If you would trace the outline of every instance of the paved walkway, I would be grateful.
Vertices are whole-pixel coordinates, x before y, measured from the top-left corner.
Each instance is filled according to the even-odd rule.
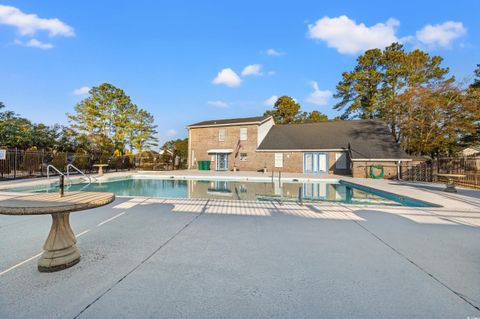
[[[480,316],[480,250],[480,213],[416,208],[370,208],[332,204],[299,206],[295,204],[278,205],[273,203],[132,198],[118,200],[106,207],[72,215],[71,224],[77,234],[82,257],[80,264],[61,272],[49,274],[37,273],[36,266],[37,250],[50,224],[48,217],[35,216],[23,217],[0,216],[0,318],[306,318],[463,318]]]
[[[480,317],[480,213],[479,192],[463,189],[457,194],[442,193],[443,185],[402,183],[394,181],[356,179],[353,182],[437,203],[441,208],[378,207],[326,203],[301,206],[291,203],[282,205],[266,202],[141,198],[120,198],[108,206],[71,215],[71,225],[77,236],[82,259],[79,264],[62,272],[47,274],[37,273],[36,266],[40,246],[51,224],[49,216],[0,216],[0,318],[293,318],[457,318]],[[186,171],[175,174],[186,176],[194,173]],[[3,192],[0,200],[12,196]],[[250,176],[264,175],[253,172]]]

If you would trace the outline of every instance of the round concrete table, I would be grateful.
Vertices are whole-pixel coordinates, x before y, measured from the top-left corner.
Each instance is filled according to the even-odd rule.
[[[65,269],[74,265],[80,261],[80,253],[76,245],[76,238],[70,226],[69,220],[69,216],[71,212],[90,209],[106,205],[112,202],[115,198],[114,194],[110,193],[90,192],[68,192],[62,197],[57,193],[48,193],[29,195],[20,195],[0,201],[0,214],[9,215],[39,215],[50,214],[52,217],[52,225],[48,236],[43,247],[44,251],[38,262],[38,270],[42,272],[51,272]]]
[[[93,166],[98,168],[98,176],[103,176],[104,173],[103,170],[104,167],[108,167],[110,165],[106,164],[94,164]]]

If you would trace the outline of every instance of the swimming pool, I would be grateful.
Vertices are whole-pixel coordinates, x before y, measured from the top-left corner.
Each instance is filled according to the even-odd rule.
[[[159,178],[151,178],[136,176],[132,176],[128,178],[107,180],[91,183],[75,183],[67,186],[66,191],[85,191],[112,192],[117,196],[131,197],[135,196],[169,198],[214,199],[267,201],[298,201],[300,197],[305,202],[335,202],[347,204],[362,204],[396,206],[423,207],[431,207],[436,205],[425,202],[339,180],[309,181],[297,181],[291,180],[281,183],[275,180],[260,180],[256,181],[246,180],[193,179]],[[48,185],[12,188],[7,191],[30,192],[58,192],[58,182]]]

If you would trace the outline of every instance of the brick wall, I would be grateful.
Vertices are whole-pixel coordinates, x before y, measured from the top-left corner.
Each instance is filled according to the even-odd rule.
[[[354,161],[352,167],[352,173],[353,177],[360,178],[370,178],[370,165],[382,165],[384,169],[384,179],[397,179],[397,162],[393,161],[387,162],[389,161],[376,161],[378,162],[372,161]],[[380,174],[380,170],[375,170],[375,174]]]
[[[235,125],[219,127],[211,127],[191,128],[189,131],[189,158],[188,163],[190,169],[196,169],[198,161],[211,161],[211,169],[215,171],[216,165],[216,158],[214,154],[207,154],[208,150],[215,149],[230,149],[234,151],[228,155],[228,167],[231,171],[235,165],[238,170],[243,171],[261,171],[265,166],[268,172],[275,171],[302,173],[303,169],[304,152],[283,152],[283,167],[279,168],[275,167],[275,152],[269,152],[257,151],[257,140],[258,126],[254,124],[248,125]],[[327,152],[328,156],[329,174],[341,174],[346,175],[350,174],[350,161],[347,156],[347,169],[341,170],[336,169],[335,164],[335,152]],[[244,161],[241,161],[239,156],[235,159],[235,150],[240,137],[240,128],[247,128],[247,141],[241,141],[242,146],[239,153],[246,153],[248,158]],[[225,129],[225,136],[224,141],[219,141],[219,128]],[[192,154],[194,154],[195,162],[192,162]]]
[[[351,168],[350,170],[351,164],[350,158],[351,157],[347,156],[346,165],[346,169],[337,169],[336,166],[336,155],[334,155],[338,152],[331,151],[333,152],[328,152],[328,156],[329,174],[346,175],[350,175],[351,173]]]
[[[215,169],[216,159],[214,154],[207,154],[208,150],[213,149],[232,149],[234,152],[228,155],[228,169],[233,169],[234,162],[239,170],[257,171],[263,169],[265,161],[270,157],[256,153],[257,143],[257,132],[258,126],[254,124],[248,125],[229,126],[217,127],[191,128],[189,131],[190,143],[189,156],[189,168],[193,169],[198,168],[196,162],[206,160],[211,161],[211,169]],[[240,161],[240,156],[234,157],[236,147],[240,137],[240,128],[247,128],[247,140],[241,142],[242,147],[238,153],[247,153],[247,161]],[[219,128],[225,129],[225,136],[224,141],[219,141]],[[196,160],[194,165],[192,165],[192,153]]]

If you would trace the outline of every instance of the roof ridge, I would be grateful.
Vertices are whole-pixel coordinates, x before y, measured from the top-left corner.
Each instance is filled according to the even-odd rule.
[[[326,123],[343,123],[362,122],[378,122],[385,123],[385,121],[381,119],[358,119],[346,120],[332,119],[328,119],[330,120],[326,120],[318,122],[300,123],[293,123],[275,124],[278,126],[286,126],[293,125],[291,126],[298,125],[316,125]]]
[[[249,122],[256,123],[260,123],[272,117],[268,115],[263,115],[261,116],[246,117],[240,118],[233,118],[219,119],[209,120],[203,121],[188,125],[188,127],[197,126],[221,125],[223,125],[241,123],[251,123]]]

